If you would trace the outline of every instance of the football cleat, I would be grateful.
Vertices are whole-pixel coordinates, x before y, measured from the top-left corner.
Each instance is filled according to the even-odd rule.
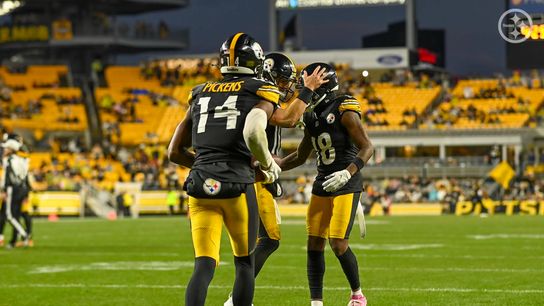
[[[232,293],[229,293],[229,297],[227,301],[222,305],[226,306],[234,306],[233,300],[232,297]],[[253,304],[251,305],[253,306]]]
[[[230,293],[229,292],[229,296],[227,300],[223,305],[226,306],[234,306],[232,298],[232,294]]]
[[[347,306],[365,306],[367,305],[367,301],[365,296],[363,295],[353,295],[352,294],[351,299]]]

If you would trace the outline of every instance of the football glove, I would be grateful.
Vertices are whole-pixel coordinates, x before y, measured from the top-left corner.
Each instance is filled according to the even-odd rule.
[[[264,184],[268,184],[272,183],[278,179],[281,172],[281,169],[273,159],[272,160],[270,166],[266,169],[264,169],[261,165],[260,168],[264,175]]]
[[[350,180],[351,176],[351,175],[348,170],[344,169],[345,170],[338,171],[331,174],[325,177],[326,181],[322,184],[323,187],[326,192],[334,192],[341,188],[342,187]]]

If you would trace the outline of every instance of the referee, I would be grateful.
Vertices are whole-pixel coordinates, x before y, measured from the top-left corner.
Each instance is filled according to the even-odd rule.
[[[4,169],[0,186],[1,189],[4,194],[4,199],[2,207],[0,224],[6,219],[13,226],[13,235],[7,247],[14,248],[17,241],[18,235],[22,236],[24,241],[24,245],[28,245],[29,238],[27,233],[19,222],[21,211],[21,205],[27,193],[27,187],[28,163],[26,159],[16,154],[21,147],[21,143],[14,139],[8,139],[1,145],[4,150],[3,157],[3,165]]]

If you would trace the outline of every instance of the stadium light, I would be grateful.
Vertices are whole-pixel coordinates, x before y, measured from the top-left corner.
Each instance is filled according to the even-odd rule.
[[[0,7],[0,16],[9,14],[10,13],[15,9],[19,7],[24,4],[22,1],[17,0],[11,1],[13,0],[8,0],[6,1],[2,1]]]

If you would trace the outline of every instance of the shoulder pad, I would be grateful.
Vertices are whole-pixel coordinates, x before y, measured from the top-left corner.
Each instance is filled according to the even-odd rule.
[[[264,100],[271,102],[274,104],[279,104],[279,99],[281,94],[277,86],[270,82],[263,79],[251,78],[247,83],[247,90],[255,94]]]
[[[352,96],[348,95],[344,95],[337,97],[338,108],[341,115],[342,114],[346,111],[353,111],[360,115],[362,113],[360,104],[358,100]]]
[[[204,84],[200,84],[192,88],[189,94],[188,99],[188,103],[190,106],[192,102],[194,98],[194,97],[201,93],[202,90],[206,83],[202,83]]]

